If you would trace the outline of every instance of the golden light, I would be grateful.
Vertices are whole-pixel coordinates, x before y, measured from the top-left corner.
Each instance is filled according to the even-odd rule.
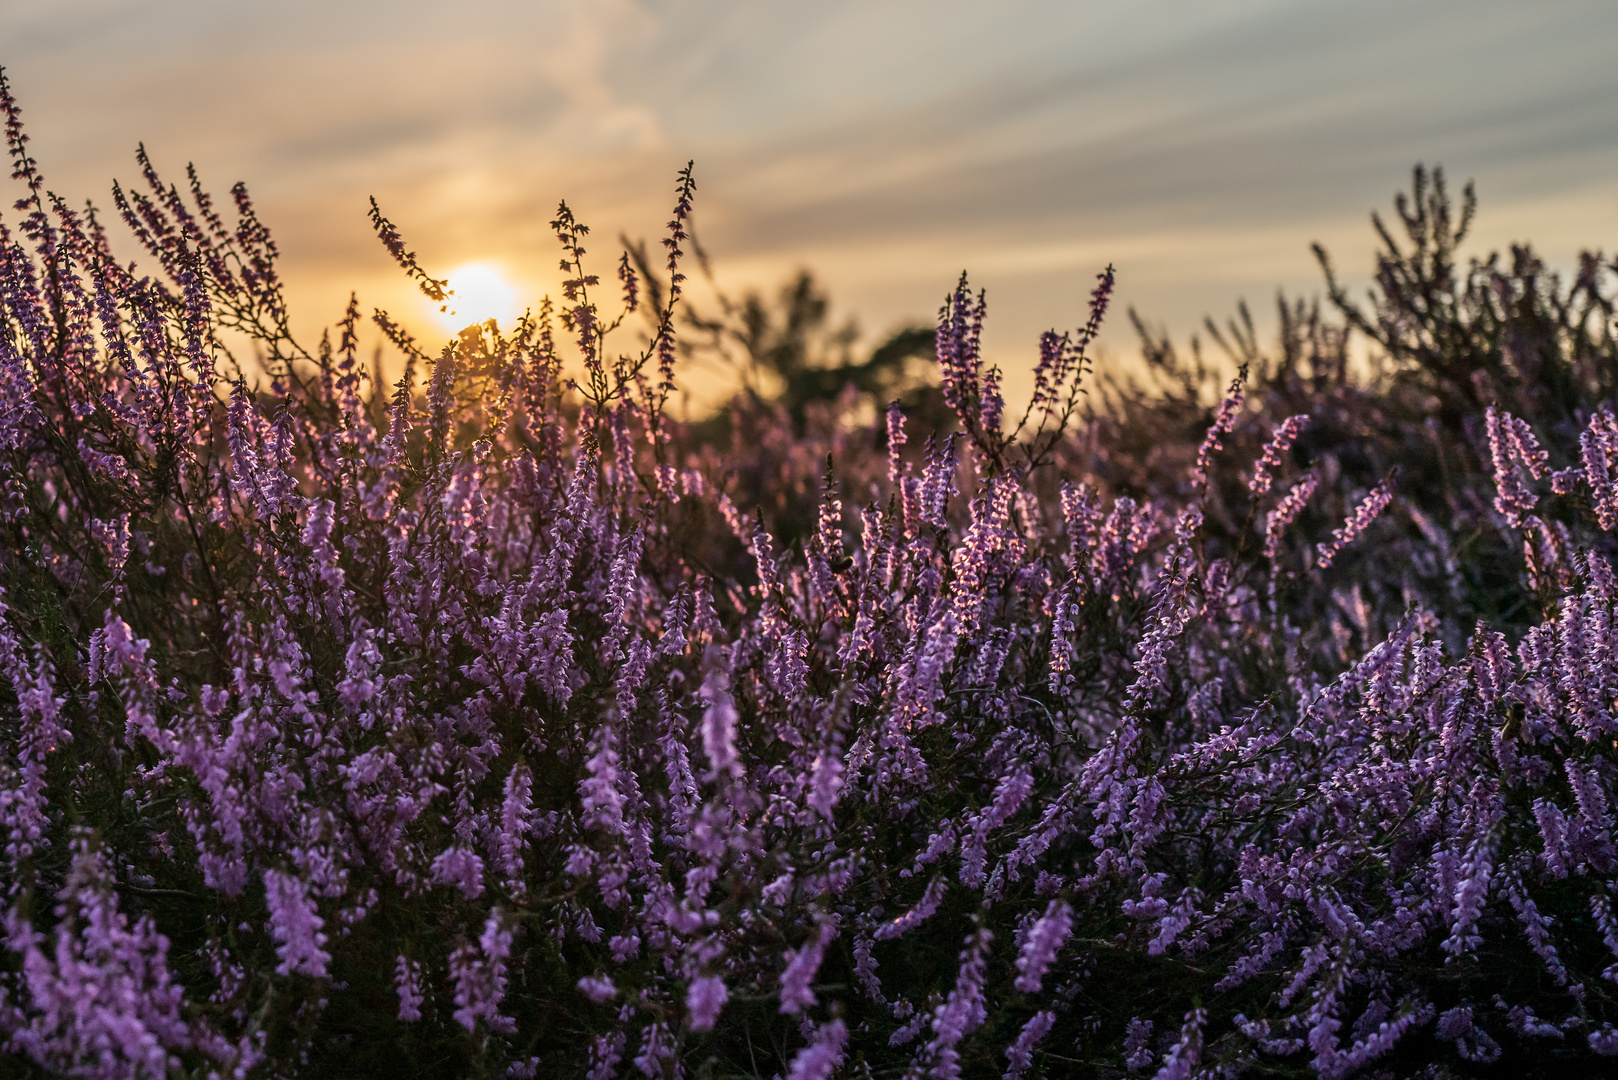
[[[520,311],[518,291],[496,264],[488,262],[473,262],[455,269],[448,276],[449,287],[453,294],[448,299],[447,310],[436,314],[447,330],[456,331],[469,325],[493,319],[505,329],[512,327]]]

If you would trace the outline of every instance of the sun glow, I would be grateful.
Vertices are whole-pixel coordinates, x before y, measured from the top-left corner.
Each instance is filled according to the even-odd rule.
[[[449,273],[448,282],[452,294],[448,299],[446,310],[438,313],[438,318],[445,328],[453,331],[492,319],[507,329],[514,323],[520,310],[518,291],[497,265],[489,262],[473,262],[461,266]]]

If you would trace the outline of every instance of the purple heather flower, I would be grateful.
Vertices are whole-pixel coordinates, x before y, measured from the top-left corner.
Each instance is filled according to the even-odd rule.
[[[1464,876],[1455,890],[1450,920],[1452,933],[1440,946],[1453,956],[1469,955],[1481,944],[1482,938],[1476,928],[1488,893],[1495,851],[1493,838],[1486,837],[1476,840],[1470,853]]]
[[[1582,769],[1570,758],[1564,761],[1564,771],[1583,822],[1591,829],[1603,829],[1608,820],[1608,806],[1600,770],[1596,768]]]
[[[1583,465],[1582,476],[1591,487],[1595,511],[1601,528],[1611,531],[1618,528],[1618,420],[1610,410],[1603,408],[1594,413],[1579,440]],[[1497,464],[1497,478],[1501,468]],[[1495,444],[1491,440],[1491,451]]]
[[[1354,512],[1339,529],[1334,530],[1331,542],[1317,544],[1317,567],[1324,570],[1331,565],[1337,554],[1367,528],[1381,514],[1393,497],[1389,482],[1385,480],[1375,488],[1363,499]]]
[[[947,888],[947,881],[941,874],[930,881],[921,898],[912,909],[896,919],[878,926],[873,936],[878,940],[894,940],[933,916],[941,904]]]
[[[1534,480],[1543,479],[1546,473],[1546,456],[1526,423],[1518,418],[1489,406],[1486,411],[1486,427],[1497,492],[1494,506],[1513,527],[1520,526],[1524,518],[1533,513],[1538,499],[1523,486],[1518,471],[1519,467],[1527,470]]]
[[[962,845],[961,858],[961,882],[970,887],[982,886],[984,877],[988,835],[993,831],[1003,826],[1026,802],[1033,792],[1034,782],[1033,772],[1027,767],[1019,764],[1000,780],[996,787],[991,804],[973,819],[971,832]]]
[[[931,1026],[935,1036],[925,1047],[933,1060],[932,1075],[943,1080],[958,1080],[960,1073],[958,1044],[988,1017],[984,1001],[984,984],[988,950],[994,935],[988,929],[981,929],[966,940],[956,984],[944,1002],[934,1010]]]
[[[1356,1073],[1383,1055],[1411,1029],[1420,1027],[1431,1020],[1433,1013],[1432,1006],[1405,1007],[1393,1019],[1380,1021],[1376,1028],[1357,1041],[1346,1051],[1340,1051],[1333,1047],[1325,1056],[1317,1056],[1317,1069],[1323,1077],[1345,1077]],[[1473,1029],[1473,1035],[1487,1041],[1487,1035]],[[1483,1060],[1475,1057],[1470,1060]]]
[[[907,440],[903,413],[897,400],[889,403],[886,415],[887,447],[888,451],[888,474],[890,485],[897,490],[907,471],[902,455],[902,449]]]
[[[434,884],[457,887],[467,899],[476,899],[484,889],[483,874],[484,868],[482,859],[475,853],[463,847],[450,847],[434,859],[432,866]]]
[[[942,691],[941,683],[958,645],[960,633],[954,612],[946,611],[938,622],[931,626],[920,639],[908,671],[898,686],[893,714],[895,723],[906,728],[926,723],[933,715],[934,707]]]
[[[1568,842],[1568,823],[1560,808],[1554,803],[1544,798],[1536,798],[1533,803],[1533,810],[1543,843],[1543,859],[1546,867],[1554,877],[1563,878],[1569,873],[1571,854]]]
[[[1018,1080],[1032,1063],[1033,1052],[1050,1031],[1055,1021],[1055,1013],[1047,1010],[1037,1013],[1024,1024],[1017,1038],[1004,1052],[1010,1063],[1002,1080]]]
[[[670,273],[671,302],[680,295],[680,285],[685,276],[678,271],[679,262],[683,255],[683,249],[678,245],[690,238],[684,229],[692,211],[695,186],[692,163],[688,162],[687,166],[680,172],[676,203],[673,213],[673,218],[668,225],[670,236],[662,241],[669,252],[667,266]]]
[[[523,852],[527,845],[527,834],[530,828],[532,780],[531,770],[521,763],[513,766],[505,782],[497,844],[500,866],[506,888],[516,890],[521,888],[524,865]]]
[[[577,986],[591,1001],[597,1004],[606,1004],[615,998],[617,990],[609,976],[604,976],[585,976],[578,980]]]
[[[686,1006],[691,1030],[704,1031],[712,1030],[722,1009],[728,1000],[729,995],[723,979],[716,976],[703,976],[692,980],[686,995]]]
[[[1064,587],[1052,600],[1051,640],[1047,664],[1049,672],[1048,682],[1051,693],[1060,694],[1072,684],[1071,667],[1072,645],[1069,639],[1074,632],[1072,614],[1074,606],[1070,598],[1071,587]]]
[[[1091,552],[1090,568],[1098,587],[1104,582],[1111,587],[1114,600],[1120,598],[1121,579],[1132,570],[1140,553],[1146,549],[1158,530],[1158,524],[1152,507],[1140,505],[1127,495],[1117,499],[1095,538]]]
[[[650,1080],[667,1074],[666,1061],[674,1055],[674,1045],[667,1028],[660,1020],[647,1026],[643,1034],[640,1053],[633,1059],[633,1063],[640,1072]]]
[[[1250,493],[1256,496],[1265,494],[1270,490],[1275,473],[1280,469],[1284,455],[1311,420],[1307,414],[1298,414],[1290,417],[1277,427],[1271,439],[1265,447],[1248,486]]]
[[[856,978],[871,1000],[880,1006],[887,1006],[887,1000],[883,992],[881,982],[876,970],[879,964],[873,954],[873,942],[871,938],[862,936],[855,939],[852,950],[855,959],[854,970]]]
[[[625,1049],[626,1039],[621,1030],[607,1035],[596,1036],[591,1040],[590,1051],[590,1066],[586,1080],[615,1080],[619,1075],[618,1067]]]
[[[1460,1006],[1447,1010],[1438,1017],[1435,1033],[1439,1039],[1449,1041],[1457,1039],[1471,1032],[1474,1027],[1474,1016],[1470,1006]]]
[[[1099,500],[1088,485],[1063,483],[1061,501],[1069,551],[1069,564],[1075,575],[1081,574],[1088,563],[1088,557],[1102,522]]]
[[[974,303],[964,272],[955,290],[947,299],[939,314],[939,324],[935,338],[941,386],[946,404],[966,423],[966,408],[978,400],[979,359],[982,324],[986,308],[984,294],[980,291]]]
[[[510,920],[499,907],[491,910],[477,945],[463,943],[450,955],[450,975],[455,985],[453,1018],[468,1031],[473,1031],[481,1019],[493,1033],[510,1034],[515,1030],[514,1021],[499,1014],[499,1006],[504,996],[507,977],[506,962],[510,955],[514,934]]]
[[[1191,480],[1194,488],[1203,489],[1208,485],[1208,472],[1212,462],[1212,455],[1223,447],[1222,437],[1234,429],[1244,400],[1243,388],[1247,375],[1247,368],[1244,362],[1235,380],[1233,379],[1212,423],[1206,432],[1191,472]]]
[[[939,443],[929,439],[928,459],[917,490],[918,509],[921,519],[941,529],[948,528],[947,511],[949,501],[958,491],[956,480],[958,462],[955,449],[958,433],[952,433]]]
[[[729,678],[718,649],[709,648],[711,666],[702,686],[703,698],[707,703],[702,720],[702,744],[714,776],[726,774],[739,775],[742,770],[736,744],[736,738],[739,715],[729,689]]]
[[[1000,390],[1001,374],[998,366],[991,366],[984,376],[981,391],[981,407],[979,423],[985,433],[998,434],[1000,430],[1004,406],[1003,398]]]
[[[1029,407],[1030,411],[1043,408],[1044,413],[1050,413],[1057,403],[1058,388],[1065,382],[1065,363],[1071,355],[1071,336],[1050,330],[1041,334],[1039,344],[1039,357],[1034,370],[1034,389]]]
[[[1571,981],[1558,951],[1552,943],[1552,937],[1548,920],[1540,913],[1533,899],[1525,895],[1519,881],[1512,881],[1508,886],[1507,895],[1523,929],[1523,933],[1531,947],[1540,958],[1548,974],[1557,985],[1566,986]]]
[[[1138,1072],[1147,1067],[1155,1059],[1155,1054],[1150,1047],[1153,1021],[1135,1017],[1128,1022],[1123,1048],[1126,1069],[1131,1072]]]
[[[816,1028],[811,1043],[796,1054],[788,1070],[787,1080],[830,1080],[844,1060],[844,1050],[849,1034],[843,1019],[834,1019]]]
[[[638,308],[639,294],[639,286],[638,277],[635,270],[631,264],[628,253],[624,252],[621,256],[618,269],[618,275],[624,291],[624,306],[630,312],[634,312]]]
[[[810,988],[823,960],[826,948],[836,934],[835,924],[828,921],[821,923],[801,949],[787,949],[783,955],[785,966],[780,981],[780,1013],[795,1014],[816,1004],[816,999]]]
[[[1588,1045],[1597,1055],[1609,1057],[1618,1056],[1618,1029],[1609,1023],[1605,1023],[1588,1035]]]
[[[266,896],[277,954],[280,960],[276,970],[280,975],[299,974],[325,979],[331,956],[325,949],[327,935],[322,932],[324,921],[316,912],[305,882],[296,876],[268,868],[264,873]]]
[[[422,1015],[420,1009],[423,1002],[423,995],[420,983],[420,965],[401,954],[398,958],[395,973],[395,985],[399,1000],[398,1017],[401,1021],[410,1022],[420,1021]]]
[[[586,775],[579,783],[580,804],[585,824],[619,833],[624,832],[624,801],[616,725],[610,720],[598,728],[591,745],[592,752],[586,764]]]
[[[1565,1033],[1555,1025],[1544,1021],[1537,1017],[1532,1008],[1524,1006],[1514,1006],[1507,1013],[1509,1027],[1521,1037],[1545,1038],[1559,1040],[1565,1039]]]
[[[0,790],[0,820],[6,827],[5,855],[19,883],[24,880],[20,865],[45,844],[49,815],[47,758],[73,739],[71,733],[60,722],[62,709],[69,699],[56,695],[51,666],[44,660],[32,666],[25,659],[21,642],[11,628],[4,589],[0,587],[0,666],[6,673],[19,702],[15,758],[19,765],[13,787]],[[35,669],[31,678],[28,673],[31,667]]]
[[[794,629],[786,633],[776,649],[765,662],[771,684],[782,697],[790,701],[798,700],[807,690],[809,643],[801,631]]]
[[[1203,1030],[1207,1020],[1206,1010],[1198,1008],[1186,1014],[1179,1039],[1168,1052],[1161,1066],[1153,1080],[1190,1080],[1200,1062],[1203,1045]]]
[[[832,821],[837,801],[843,787],[844,765],[841,756],[840,739],[834,736],[817,754],[812,765],[808,804],[827,821]]]
[[[1274,560],[1279,550],[1282,533],[1294,521],[1316,489],[1320,475],[1312,469],[1291,488],[1274,510],[1266,516],[1266,535],[1264,552],[1267,559]]]
[[[1036,993],[1040,990],[1045,974],[1072,932],[1072,914],[1070,906],[1059,900],[1051,900],[1045,913],[1032,927],[1016,961],[1018,976],[1015,982],[1016,989],[1024,993]]]
[[[530,652],[535,662],[533,677],[540,687],[559,705],[566,705],[572,694],[572,652],[574,637],[568,627],[567,611],[555,610],[538,619],[530,629]]]

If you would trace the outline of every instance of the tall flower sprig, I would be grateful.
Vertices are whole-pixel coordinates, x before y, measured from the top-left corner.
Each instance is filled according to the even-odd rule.
[[[1486,411],[1486,431],[1497,490],[1495,508],[1513,528],[1521,526],[1525,517],[1532,516],[1538,499],[1523,485],[1519,470],[1526,471],[1533,480],[1542,480],[1548,472],[1547,455],[1540,447],[1530,427],[1518,417],[1489,406]]]
[[[1088,316],[1084,325],[1073,335],[1049,332],[1041,337],[1039,359],[1035,367],[1035,388],[1024,414],[1007,440],[1021,442],[1026,472],[1031,472],[1049,463],[1077,415],[1083,396],[1089,393],[1084,381],[1092,369],[1088,349],[1100,332],[1116,285],[1116,270],[1109,264],[1098,276],[1088,300]],[[1037,411],[1040,419],[1031,434],[1028,430],[1028,423]]]
[[[1316,545],[1317,568],[1323,570],[1331,566],[1338,554],[1373,523],[1391,502],[1393,495],[1392,482],[1390,478],[1384,480],[1369,492],[1340,527],[1333,531],[1331,540]]]
[[[1248,373],[1247,365],[1243,363],[1237,375],[1232,381],[1204,437],[1191,470],[1190,477],[1193,487],[1199,490],[1206,489],[1213,456],[1223,445],[1222,438],[1234,429],[1245,399],[1244,388]]]
[[[1248,485],[1249,492],[1256,497],[1269,493],[1276,473],[1281,468],[1283,456],[1310,422],[1309,415],[1300,414],[1289,417],[1278,427],[1265,447]]]

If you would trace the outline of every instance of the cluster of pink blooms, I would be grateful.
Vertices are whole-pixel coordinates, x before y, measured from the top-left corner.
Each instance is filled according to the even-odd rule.
[[[1574,535],[1539,506],[1582,497],[1611,529],[1618,425],[1598,411],[1555,479],[1528,423],[1488,412],[1497,528],[1525,547],[1523,572],[1555,600],[1515,643],[1485,624],[1456,631],[1418,603],[1334,672],[1307,661],[1286,597],[1343,595],[1355,552],[1402,511],[1391,482],[1343,494],[1323,531],[1301,514],[1337,473],[1293,461],[1308,416],[1266,421],[1237,379],[1213,415],[1179,499],[1110,495],[1063,470],[1057,446],[1113,283],[1103,274],[1084,330],[1042,342],[1036,431],[1005,431],[998,373],[979,357],[984,301],[962,282],[945,305],[937,338],[941,385],[960,427],[911,454],[900,409],[785,470],[813,511],[792,535],[735,481],[750,463],[688,448],[670,416],[680,260],[694,184],[680,175],[665,288],[620,265],[624,315],[599,312],[578,221],[561,210],[566,298],[503,333],[471,326],[434,356],[376,312],[407,367],[391,393],[360,358],[358,303],[312,354],[289,335],[272,243],[240,186],[229,223],[198,184],[114,193],[119,212],[158,267],[149,275],[115,258],[99,219],[50,195],[28,155],[15,104],[0,83],[21,219],[0,225],[0,831],[0,1049],[53,1074],[88,1077],[266,1076],[441,1068],[446,1076],[1068,1076],[1077,1063],[1165,1080],[1290,1069],[1343,1078],[1409,1055],[1462,1068],[1529,1051],[1580,1069],[1618,1053],[1618,820],[1618,580],[1599,528]],[[1218,550],[1205,520],[1234,490],[1264,543]],[[429,294],[443,292],[376,209],[380,238]],[[650,303],[647,333],[628,355],[609,351],[629,314]],[[1267,443],[1256,462],[1223,450],[1243,431]],[[261,377],[228,346],[253,340]]]

